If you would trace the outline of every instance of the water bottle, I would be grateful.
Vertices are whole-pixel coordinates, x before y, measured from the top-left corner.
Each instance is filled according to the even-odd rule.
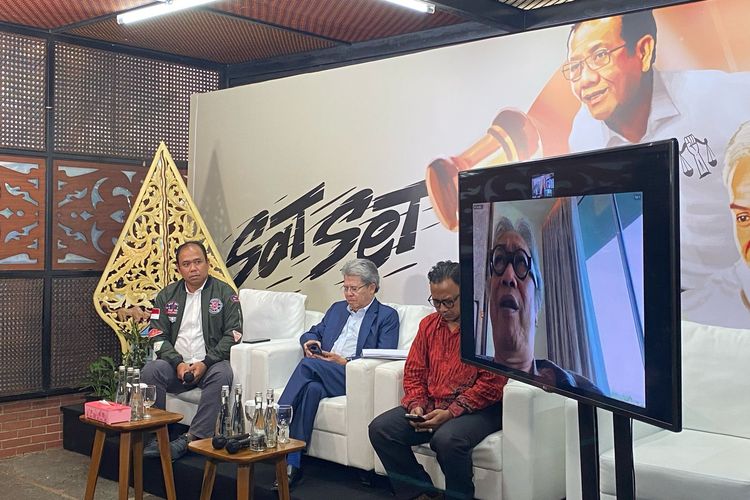
[[[266,448],[266,431],[265,420],[262,405],[263,407],[263,395],[260,391],[255,393],[255,409],[250,444],[250,449],[254,451],[264,451]]]
[[[133,372],[132,389],[130,398],[131,416],[131,421],[138,421],[143,419],[144,413],[143,397],[140,384],[140,370],[135,368]]]
[[[274,393],[273,389],[267,389],[266,394],[266,407],[264,419],[265,421],[266,447],[271,448],[276,447],[277,439],[277,414],[274,402]]]
[[[129,405],[133,387],[133,383],[134,367],[127,367],[126,386],[126,399],[124,404]]]
[[[115,402],[123,405],[127,404],[127,378],[126,369],[124,365],[120,365],[118,371],[118,383],[115,395]]]
[[[230,431],[230,420],[229,397],[230,390],[228,385],[223,385],[221,389],[221,404],[215,426],[215,436],[228,436]]]
[[[242,400],[242,384],[236,383],[234,390],[234,401],[231,413],[230,432],[231,435],[239,435],[245,433],[245,421]]]

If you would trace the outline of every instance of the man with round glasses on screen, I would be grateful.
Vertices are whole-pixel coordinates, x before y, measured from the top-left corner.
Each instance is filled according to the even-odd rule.
[[[366,259],[354,259],[347,262],[341,270],[343,277],[342,291],[345,300],[336,302],[330,307],[321,321],[300,337],[304,355],[292,374],[278,402],[293,406],[294,417],[290,425],[290,437],[310,443],[315,418],[320,400],[324,398],[346,395],[346,363],[361,356],[363,348],[393,349],[398,346],[399,320],[396,310],[382,304],[375,298],[380,282],[378,270],[374,263]],[[289,487],[295,486],[302,477],[301,452],[288,454]]]
[[[584,376],[563,369],[548,359],[535,360],[534,350],[537,320],[544,296],[543,279],[537,264],[538,260],[535,239],[530,225],[523,218],[514,223],[506,217],[501,217],[495,226],[493,244],[489,259],[489,309],[494,347],[494,361],[509,368],[530,374],[546,385],[565,388],[576,387],[598,394],[602,391]]]

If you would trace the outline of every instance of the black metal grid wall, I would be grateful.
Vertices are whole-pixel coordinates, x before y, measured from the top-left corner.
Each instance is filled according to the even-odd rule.
[[[42,356],[43,308],[43,279],[0,279],[0,296],[3,302],[0,311],[0,396],[21,394],[39,390],[42,384]]]
[[[0,31],[0,153],[24,160],[26,153],[36,162],[42,157],[49,167],[59,160],[96,162],[131,166],[135,171],[149,165],[159,141],[165,141],[175,159],[181,163],[187,161],[190,94],[219,89],[220,70],[206,69],[205,62],[192,66],[58,42],[46,31],[34,36]],[[84,377],[89,363],[104,354],[119,359],[119,340],[93,309],[92,295],[99,278],[99,271],[52,270],[53,245],[63,244],[53,238],[52,224],[58,223],[52,201],[53,169],[48,168],[44,183],[48,202],[45,206],[44,270],[0,264],[0,338],[0,401],[64,392],[79,385]],[[0,235],[16,222],[0,218]],[[0,195],[0,212],[8,203],[9,197]]]
[[[91,298],[98,282],[99,277],[81,277],[77,278],[56,278],[52,280],[51,335],[51,352],[50,389],[78,386],[85,377],[88,364],[93,360],[104,355],[120,360],[116,355],[120,349],[119,341],[111,329],[95,312],[91,314],[93,308]],[[82,309],[85,314],[79,314]]]
[[[56,152],[76,153],[121,158],[142,158],[152,156],[160,140],[164,140],[175,160],[188,160],[189,95],[218,89],[219,77],[217,72],[58,42],[55,46],[55,119],[54,148]]]
[[[39,39],[0,32],[0,147],[35,150],[45,150],[45,86],[47,57],[46,56],[46,41]]]

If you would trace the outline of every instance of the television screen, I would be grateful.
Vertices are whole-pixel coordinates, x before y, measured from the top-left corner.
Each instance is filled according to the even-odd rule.
[[[462,172],[459,177],[459,228],[462,310],[475,313],[461,315],[462,358],[515,379],[675,431],[681,430],[679,303],[678,162],[677,142],[673,140]]]

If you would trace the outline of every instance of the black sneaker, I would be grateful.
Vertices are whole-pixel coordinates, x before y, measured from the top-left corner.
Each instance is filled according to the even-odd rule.
[[[300,483],[302,479],[303,475],[303,469],[292,466],[288,466],[288,484],[290,490]],[[278,491],[278,480],[275,480],[271,490]]]
[[[172,461],[175,461],[184,456],[188,449],[188,445],[190,441],[187,434],[183,434],[169,443],[171,458]]]
[[[159,458],[160,454],[158,446],[158,439],[152,438],[144,448],[143,452],[143,456],[147,458]]]

